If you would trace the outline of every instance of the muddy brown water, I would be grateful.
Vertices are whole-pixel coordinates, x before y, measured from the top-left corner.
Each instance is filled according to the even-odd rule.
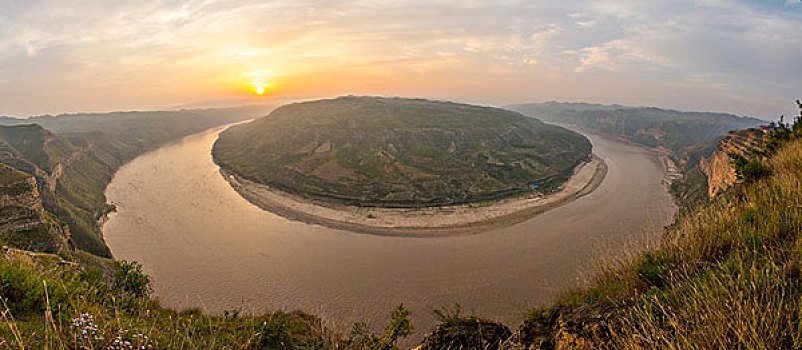
[[[396,237],[354,233],[289,220],[259,209],[238,195],[221,176],[209,153],[222,127],[195,135],[138,157],[121,168],[108,187],[105,195],[118,207],[102,228],[107,242],[116,258],[140,261],[152,277],[155,293],[165,305],[181,308],[199,307],[216,312],[235,308],[254,313],[270,309],[292,310],[299,309],[317,314],[339,329],[348,328],[353,321],[364,320],[379,328],[394,305],[402,302],[412,310],[418,339],[434,325],[434,309],[459,303],[464,311],[517,326],[528,308],[546,303],[593,268],[600,251],[617,250],[628,243],[655,236],[670,221],[676,209],[667,191],[664,168],[650,149],[588,133],[596,154],[606,161],[609,172],[598,189],[591,194],[513,226],[473,235],[421,238]]]

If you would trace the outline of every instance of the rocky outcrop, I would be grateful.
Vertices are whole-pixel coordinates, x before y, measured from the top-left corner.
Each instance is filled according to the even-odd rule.
[[[26,176],[18,180],[0,184],[0,207],[13,206],[20,206],[35,209],[42,209],[42,204],[39,195],[35,178],[32,176]]]
[[[0,163],[0,243],[26,250],[58,254],[62,256],[68,256],[72,254],[73,250],[70,231],[68,226],[58,220],[50,213],[44,209],[35,177],[19,171]]]
[[[711,198],[721,191],[728,188],[738,180],[730,154],[733,153],[739,154],[748,159],[752,157],[750,150],[761,147],[768,137],[768,130],[761,128],[750,128],[752,129],[738,130],[729,132],[726,137],[720,140],[711,156],[700,159],[699,169],[705,174],[708,180],[708,196]]]

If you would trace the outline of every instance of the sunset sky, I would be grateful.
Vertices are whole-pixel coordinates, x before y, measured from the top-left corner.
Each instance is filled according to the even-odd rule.
[[[726,0],[544,1],[187,1],[121,0],[117,1],[3,0],[0,4],[0,115],[22,116],[71,112],[166,109],[184,106],[234,105],[262,101],[335,96],[347,94],[427,97],[497,105],[554,100],[647,105],[680,109],[722,111],[771,119],[795,112],[794,100],[802,96],[802,0],[730,1]],[[254,93],[259,87],[266,90],[261,97]]]

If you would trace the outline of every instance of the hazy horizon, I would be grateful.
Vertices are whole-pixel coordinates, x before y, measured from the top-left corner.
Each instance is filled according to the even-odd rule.
[[[279,99],[266,99],[259,101],[230,100],[226,101],[205,101],[158,109],[142,109],[87,111],[80,111],[56,113],[39,114],[23,116],[7,115],[0,115],[0,118],[28,119],[42,117],[55,117],[73,115],[111,114],[116,113],[137,113],[171,111],[240,108],[261,106],[268,107],[273,107],[291,103],[331,99],[348,96],[386,97],[407,99],[424,98],[439,101],[464,103],[501,108],[517,104],[566,103],[572,103],[610,106],[617,105],[627,108],[650,108],[654,107],[669,110],[675,110],[681,112],[704,112],[729,114],[746,118],[757,118],[772,122],[778,118],[762,118],[754,116],[724,111],[708,110],[688,110],[646,105],[625,105],[618,103],[598,103],[583,101],[559,101],[555,100],[541,101],[523,101],[519,103],[499,104],[464,101],[453,99],[440,99],[417,96],[394,96],[372,95],[337,95],[335,96],[305,96],[296,98],[290,97]],[[795,116],[791,113],[790,117]]]
[[[0,115],[23,117],[34,115],[132,110],[164,110],[182,106],[213,107],[347,95],[379,95],[427,98],[496,105],[515,103],[557,101],[650,106],[683,110],[723,112],[767,119],[795,115],[795,103],[802,74],[796,59],[802,52],[802,4],[799,0],[753,1],[570,1],[555,3],[544,1],[467,2],[457,5],[436,1],[407,1],[383,4],[373,1],[349,1],[333,4],[315,1],[213,1],[164,3],[160,1],[72,2],[48,1],[8,2],[0,5]]]

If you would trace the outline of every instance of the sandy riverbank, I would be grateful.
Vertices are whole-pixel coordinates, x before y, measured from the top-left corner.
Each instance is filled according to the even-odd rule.
[[[534,193],[529,195],[509,198],[493,202],[413,209],[385,208],[364,208],[314,201],[244,179],[221,168],[220,172],[237,192],[250,202],[263,209],[290,219],[341,229],[363,233],[386,235],[413,236],[447,235],[483,232],[490,229],[512,225],[577,199],[595,190],[601,183],[607,173],[607,165],[602,159],[594,155],[591,160],[578,166],[571,177],[558,192],[545,196]]]

